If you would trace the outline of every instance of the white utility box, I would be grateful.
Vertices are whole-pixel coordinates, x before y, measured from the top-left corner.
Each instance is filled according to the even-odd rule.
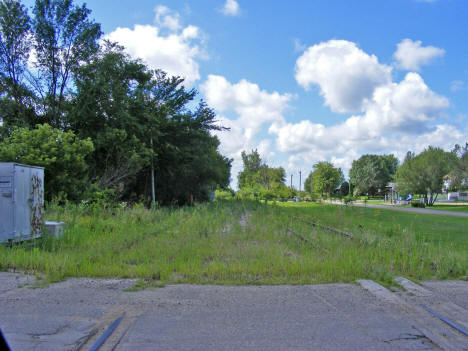
[[[42,231],[44,223],[44,171],[43,167],[28,166],[15,163],[0,163],[0,242],[7,242],[20,241],[39,237]]]

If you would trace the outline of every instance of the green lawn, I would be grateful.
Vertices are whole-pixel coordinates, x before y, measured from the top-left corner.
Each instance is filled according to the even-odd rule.
[[[401,275],[416,279],[453,279],[466,278],[468,266],[468,237],[465,218],[405,213],[375,209],[310,203],[288,203],[266,204],[258,202],[216,201],[209,204],[183,208],[149,210],[141,208],[106,210],[75,207],[63,208],[48,208],[47,213],[48,220],[61,220],[67,223],[65,235],[60,241],[52,238],[39,241],[32,245],[0,246],[0,270],[16,269],[45,274],[51,282],[70,276],[113,277],[139,277],[143,286],[168,283],[261,284],[289,284],[349,282],[359,279],[373,279],[383,282],[390,282],[392,277]],[[355,236],[352,240],[330,231],[311,226],[311,221],[350,232]]]
[[[433,206],[427,207],[426,206],[427,209],[442,210],[451,211],[464,212],[468,212],[468,205],[464,202],[444,203],[440,203],[436,202]],[[367,203],[369,204],[373,204],[391,206],[398,207],[409,208],[412,206],[410,205],[392,205],[387,202],[385,202],[381,200],[368,200]]]

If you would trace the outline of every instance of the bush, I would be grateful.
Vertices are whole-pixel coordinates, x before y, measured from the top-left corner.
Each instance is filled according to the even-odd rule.
[[[222,190],[218,189],[216,190],[215,191],[215,199],[224,200],[229,200],[233,199],[235,194],[234,193],[231,189],[226,190]]]
[[[424,203],[422,202],[416,201],[418,200],[414,200],[412,201],[411,202],[411,206],[413,207],[420,208],[424,208],[426,207]]]
[[[88,183],[87,178],[87,164],[85,159],[94,149],[93,144],[90,139],[81,140],[72,132],[66,132],[53,128],[47,124],[42,124],[31,130],[24,128],[18,128],[14,129],[11,136],[0,142],[0,162],[16,162],[33,166],[40,166],[45,168],[45,200],[49,201],[54,198],[64,202],[68,200],[76,201],[81,199]]]

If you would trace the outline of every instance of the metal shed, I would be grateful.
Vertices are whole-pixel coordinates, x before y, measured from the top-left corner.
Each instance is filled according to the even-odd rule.
[[[0,163],[0,242],[7,242],[23,240],[39,237],[44,223],[44,214],[43,210],[44,198],[44,168],[24,165],[16,163]]]

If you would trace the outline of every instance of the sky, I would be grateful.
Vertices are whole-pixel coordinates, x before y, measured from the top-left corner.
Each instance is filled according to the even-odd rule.
[[[449,150],[468,141],[468,30],[466,22],[468,14],[468,1],[464,0],[308,0],[304,1],[214,0],[128,1],[90,0],[85,2],[92,11],[91,17],[101,25],[106,38],[123,44],[134,58],[140,58],[150,66],[184,77],[186,86],[199,90],[199,98],[205,100],[216,112],[219,123],[232,129],[217,134],[221,142],[220,150],[223,155],[234,159],[231,186],[237,188],[237,174],[242,169],[241,152],[256,149],[270,166],[283,167],[289,180],[292,173],[294,185],[299,187],[299,170],[303,181],[317,161],[329,161],[342,169],[346,177],[353,161],[364,154],[394,154],[402,161],[407,151],[420,152],[430,144]],[[25,4],[31,6],[34,1],[28,0]]]

